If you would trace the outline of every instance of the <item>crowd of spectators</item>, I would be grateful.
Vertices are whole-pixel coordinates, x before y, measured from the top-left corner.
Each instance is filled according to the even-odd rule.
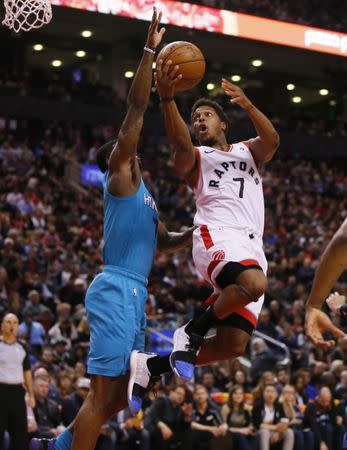
[[[126,107],[125,102],[111,87],[89,80],[88,75],[78,81],[71,77],[71,73],[61,72],[51,72],[40,69],[32,69],[22,76],[17,76],[5,70],[0,71],[0,95],[13,94],[23,97],[28,96],[68,104],[75,101],[78,105],[101,106],[116,112],[116,121],[123,117]],[[288,119],[288,111],[278,111],[276,115],[269,109],[268,98],[263,99],[257,98],[258,106],[266,111],[278,130],[311,136],[347,137],[347,123],[342,116],[337,118],[334,108],[330,107],[331,112],[330,117],[320,115],[313,110],[308,114],[293,110]],[[247,116],[240,108],[228,109],[228,100],[224,95],[215,93],[213,98],[227,108],[231,126],[231,134],[239,133],[248,135],[253,132]],[[196,96],[206,96],[205,88],[201,85],[191,92],[186,92],[181,95],[183,111],[187,120],[189,120],[190,112],[187,105],[192,105]],[[158,112],[158,100],[154,96],[149,121],[156,123],[160,122],[161,118]],[[4,125],[5,119],[0,116],[0,127]],[[98,130],[95,134],[99,137],[100,133]],[[11,122],[16,123],[15,118]]]
[[[253,363],[243,365],[237,361],[197,369],[195,385],[183,385],[171,376],[163,377],[148,394],[141,414],[134,419],[125,409],[103,426],[97,449],[112,450],[116,448],[203,450],[230,448],[231,443],[241,450],[267,449],[275,443],[284,450],[299,448],[330,450],[340,449],[343,429],[343,407],[347,397],[347,341],[342,340],[331,354],[313,347],[304,336],[304,305],[321,252],[347,213],[346,192],[347,181],[342,166],[330,161],[298,159],[283,160],[280,156],[262,170],[266,208],[265,250],[269,263],[269,287],[258,327],[259,331],[285,344],[290,351],[290,361],[284,361],[282,353],[259,337],[253,339],[247,356]],[[31,131],[18,123],[17,130],[0,129],[0,317],[9,312],[16,314],[20,320],[19,335],[29,347],[36,402],[34,412],[28,407],[29,431],[32,436],[51,438],[58,435],[74,418],[89,389],[86,367],[89,333],[84,306],[84,295],[92,279],[102,269],[102,203],[99,189],[71,184],[69,167],[82,162],[94,163],[96,147],[113,136],[116,131],[110,125],[90,128],[54,123],[45,126],[39,139],[28,138]],[[195,273],[190,248],[171,256],[158,253],[150,276],[147,310],[150,325],[161,330],[172,330],[201,310],[202,301],[210,295],[210,289]],[[194,213],[193,193],[171,170],[167,140],[159,134],[144,134],[140,150],[144,180],[156,199],[162,218],[172,231],[191,225]],[[341,278],[340,292],[346,294],[346,277]],[[334,322],[343,327],[338,316]]]
[[[298,1],[288,0],[284,1],[280,0],[183,0],[187,2],[222,9],[231,10],[237,12],[265,17],[274,19],[319,27],[343,32],[347,32],[347,15],[344,0],[333,0],[328,3],[323,0],[306,0]]]

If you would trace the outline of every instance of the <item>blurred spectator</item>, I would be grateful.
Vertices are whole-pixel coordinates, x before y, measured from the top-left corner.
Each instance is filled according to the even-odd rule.
[[[277,360],[275,356],[271,353],[267,346],[265,342],[262,338],[253,338],[251,341],[251,348],[252,362],[251,375],[254,380],[258,380],[261,375],[266,371],[273,369],[276,364]]]
[[[265,386],[262,398],[255,403],[253,411],[253,422],[254,426],[258,431],[260,446],[260,450],[269,450],[271,445],[274,444],[281,443],[281,448],[284,450],[293,450],[294,446],[294,435],[293,430],[289,428],[289,420],[286,418],[282,407],[277,400],[278,395],[275,385],[268,385]]]
[[[191,437],[190,428],[192,417],[192,406],[184,403],[185,399],[185,389],[182,387],[177,387],[169,392],[168,397],[160,397],[155,400],[145,413],[144,426],[150,433],[153,446],[164,450],[168,450],[173,448],[181,450],[189,450],[191,445]]]
[[[325,387],[322,387],[319,392],[317,399],[313,403],[309,403],[305,412],[305,420],[310,426],[311,430],[312,430],[319,445],[320,450],[330,450],[341,447],[343,431],[343,418],[337,415],[337,411],[334,405],[332,394],[329,388]]]
[[[71,394],[66,398],[62,402],[62,410],[61,414],[63,423],[66,427],[72,423],[84,401],[89,391],[90,387],[90,379],[86,378],[78,378],[76,384],[76,391]]]
[[[24,321],[19,326],[19,336],[27,342],[30,348],[30,352],[37,357],[41,354],[42,347],[45,341],[46,335],[45,330],[40,322],[34,321],[32,313],[29,309],[24,316]]]
[[[121,436],[119,442],[128,444],[131,448],[135,448],[139,450],[150,450],[150,435],[148,431],[144,427],[142,418],[144,414],[141,410],[137,417],[132,417],[128,408],[117,413],[117,419],[118,425],[121,431]]]
[[[347,370],[343,370],[340,375],[340,379],[338,384],[337,384],[335,388],[334,395],[335,398],[340,400],[347,401]]]
[[[210,405],[208,401],[208,392],[206,387],[202,385],[196,385],[194,391],[193,419],[191,425],[192,428],[193,450],[208,450],[210,447],[210,443],[211,439],[220,437],[226,435],[228,428],[219,412]]]
[[[302,412],[303,408],[299,408],[296,403],[296,394],[294,386],[288,384],[283,387],[282,394],[280,400],[281,404],[282,404],[285,416],[289,421],[289,427],[294,431],[295,443],[295,448],[299,449],[314,450],[314,434],[311,430],[307,421],[308,420],[304,421],[304,416]]]
[[[253,426],[251,415],[245,404],[245,394],[243,388],[239,385],[234,385],[229,392],[229,399],[227,405],[223,405],[222,413],[231,434],[232,443],[233,447],[242,449],[243,450],[254,450],[258,445]]]
[[[53,400],[48,398],[49,384],[48,379],[41,377],[35,377],[33,386],[36,400],[36,405],[34,409],[35,418],[39,429],[35,432],[35,437],[42,438],[52,438],[57,436],[64,430],[64,426],[62,426],[61,413],[61,407]]]
[[[26,316],[27,313],[31,314],[31,315],[34,321],[40,318],[40,316],[48,309],[43,305],[41,304],[40,293],[36,290],[31,290],[28,295],[28,300],[23,311],[23,315]]]

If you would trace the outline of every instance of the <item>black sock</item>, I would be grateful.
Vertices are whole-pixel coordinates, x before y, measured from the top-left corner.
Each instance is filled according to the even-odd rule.
[[[214,311],[214,305],[211,305],[203,314],[196,319],[194,319],[187,325],[186,330],[190,334],[196,334],[203,338],[205,336],[209,329],[213,327],[214,323],[217,318]]]
[[[152,376],[159,376],[162,374],[172,372],[172,370],[169,361],[169,355],[167,355],[162,357],[158,356],[150,358],[147,361],[147,366]]]

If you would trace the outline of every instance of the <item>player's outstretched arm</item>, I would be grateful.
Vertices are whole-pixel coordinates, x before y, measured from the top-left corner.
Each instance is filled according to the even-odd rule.
[[[314,344],[324,347],[329,347],[334,345],[334,341],[324,341],[323,337],[323,333],[330,332],[336,337],[345,337],[343,331],[334,326],[327,315],[321,309],[324,302],[338,278],[347,267],[347,218],[335,234],[325,250],[322,256],[314,277],[313,285],[306,305],[306,330],[307,336],[311,339]]]
[[[143,123],[143,116],[148,106],[152,83],[152,66],[155,54],[155,50],[161,41],[165,28],[158,29],[161,18],[161,13],[158,14],[156,8],[153,8],[153,14],[146,41],[142,58],[138,67],[127,98],[127,113],[119,132],[116,145],[110,157],[109,166],[110,173],[119,171],[125,168],[129,170],[129,162],[135,159],[139,138]]]
[[[159,221],[158,232],[158,249],[165,252],[173,252],[182,248],[191,247],[192,245],[192,235],[196,227],[189,228],[183,232],[179,233],[173,232],[169,232],[163,222]]]
[[[174,100],[175,90],[176,83],[183,77],[179,73],[179,66],[172,67],[172,61],[168,60],[164,65],[162,60],[157,61],[155,76],[156,84],[162,107],[164,114],[166,131],[169,139],[174,151],[173,159],[175,169],[178,175],[184,177],[189,181],[194,175],[196,168],[196,159],[194,147],[192,143],[188,127],[181,116]]]
[[[250,119],[251,119],[258,134],[257,138],[249,140],[249,146],[256,163],[263,163],[272,159],[280,143],[280,139],[278,134],[271,122],[248,98],[240,87],[223,78],[222,81],[222,87],[226,95],[231,97],[230,103],[237,104],[243,108],[247,113]]]

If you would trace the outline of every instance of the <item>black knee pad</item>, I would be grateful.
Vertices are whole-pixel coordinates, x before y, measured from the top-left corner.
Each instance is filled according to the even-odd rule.
[[[229,285],[236,283],[236,279],[241,273],[247,270],[252,269],[263,270],[260,266],[255,264],[249,265],[244,265],[237,262],[229,261],[223,268],[215,280],[219,288],[223,289]]]

